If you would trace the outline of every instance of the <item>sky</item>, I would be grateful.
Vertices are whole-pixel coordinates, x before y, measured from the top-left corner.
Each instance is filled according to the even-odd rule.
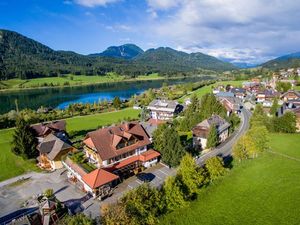
[[[202,52],[222,59],[226,59],[232,62],[239,62],[259,64],[275,57],[286,54],[300,51],[300,0],[0,0],[0,28],[15,31],[40,42],[56,50],[68,50],[83,54],[87,54],[101,52],[109,46],[133,43],[139,46],[144,50],[164,46],[187,52]]]

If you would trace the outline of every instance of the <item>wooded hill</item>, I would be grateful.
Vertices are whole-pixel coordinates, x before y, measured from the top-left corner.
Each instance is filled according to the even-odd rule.
[[[38,42],[13,31],[4,30],[0,30],[0,80],[15,78],[27,79],[39,77],[56,76],[63,74],[67,74],[71,73],[77,75],[83,74],[86,75],[102,75],[108,72],[115,72],[119,74],[134,77],[143,74],[148,74],[156,72],[166,75],[176,75],[176,73],[189,72],[201,70],[206,70],[223,71],[235,69],[234,65],[222,61],[211,56],[200,53],[195,53],[189,54],[169,48],[164,48],[150,49],[144,52],[140,51],[137,46],[129,45],[125,48],[122,48],[122,52],[113,50],[115,48],[109,48],[101,54],[83,55],[68,51],[56,51]],[[134,51],[138,51],[137,55]]]
[[[291,68],[295,68],[300,67],[300,52],[296,52],[298,53],[294,53],[282,56],[266,62],[262,64],[262,67],[267,68],[273,70],[284,69]]]

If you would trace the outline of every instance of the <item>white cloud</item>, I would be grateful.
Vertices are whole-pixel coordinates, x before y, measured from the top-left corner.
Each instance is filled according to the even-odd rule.
[[[148,4],[152,9],[165,10],[169,9],[178,5],[181,1],[179,0],[147,0]]]
[[[132,27],[124,24],[115,24],[117,25],[113,25],[105,26],[105,28],[114,32],[132,32],[135,30]]]
[[[168,1],[148,0],[149,9],[154,10],[158,14],[158,18],[153,24],[149,24],[153,33],[163,40],[167,40],[175,46],[181,46],[182,49],[189,51],[201,51],[222,58],[229,58],[234,61],[243,60],[250,62],[261,62],[274,56],[286,53],[300,50],[294,48],[300,45],[300,24],[296,18],[300,18],[300,6],[299,1],[289,0],[284,1],[278,0],[196,0]],[[163,10],[164,16],[159,15]],[[165,16],[166,12],[169,15]]]
[[[75,0],[76,3],[83,6],[87,7],[91,7],[92,9],[92,7],[101,6],[106,6],[107,4],[114,3],[120,0]]]

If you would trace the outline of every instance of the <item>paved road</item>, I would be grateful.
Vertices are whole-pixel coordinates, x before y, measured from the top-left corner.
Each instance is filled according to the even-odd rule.
[[[81,203],[83,198],[85,197],[83,193],[74,186],[68,183],[65,174],[60,170],[48,174],[32,172],[0,183],[0,217],[21,208],[21,204],[26,200],[30,199],[34,196],[41,193],[48,188],[53,188],[56,193],[56,196],[62,201],[66,201],[70,204]],[[114,195],[104,201],[108,203],[114,201],[120,197],[122,193],[140,185],[144,179],[149,180],[151,185],[155,187],[160,186],[167,177],[176,173],[175,169],[170,169],[160,164],[144,172],[146,173],[141,177],[132,177],[120,184]],[[245,133],[249,127],[249,121],[251,113],[244,108],[243,107],[241,114],[241,124],[238,130],[235,131],[225,143],[223,143],[213,150],[199,157],[196,162],[200,165],[203,165],[206,160],[212,157],[219,155],[225,157],[231,154],[232,148],[237,139]],[[94,217],[99,215],[100,202],[92,199],[89,199],[85,204],[85,213],[92,215]],[[28,182],[14,187],[9,187],[8,185],[22,178],[30,178]]]
[[[221,144],[214,149],[209,152],[204,154],[197,159],[196,161],[198,165],[203,165],[207,159],[218,155],[219,156],[223,157],[223,158],[231,155],[232,150],[233,146],[237,140],[238,139],[248,130],[249,126],[249,122],[251,114],[251,112],[250,112],[243,107],[241,111],[240,118],[241,116],[241,124],[238,130],[237,130],[231,135],[227,141]]]

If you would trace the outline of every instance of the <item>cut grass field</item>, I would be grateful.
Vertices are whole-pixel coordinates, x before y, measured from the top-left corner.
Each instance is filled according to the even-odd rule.
[[[245,82],[243,81],[220,81],[222,82],[217,82],[211,85],[205,86],[194,91],[180,98],[179,101],[183,101],[185,99],[189,98],[193,95],[195,94],[197,97],[201,97],[206,94],[212,92],[212,87],[215,87],[219,85],[225,85],[229,84],[234,86],[236,87],[240,87],[242,86],[242,82]]]
[[[205,189],[201,190],[197,200],[193,201],[188,207],[172,212],[161,219],[161,224],[244,224],[242,225],[253,224],[300,224],[300,181],[299,177],[300,171],[300,162],[278,155],[267,152],[257,159],[245,161],[241,164],[237,165],[224,177],[219,180],[214,184]],[[300,141],[300,134],[270,134],[271,141],[270,144],[273,151],[300,158],[300,149],[299,145]]]
[[[18,157],[11,152],[11,144],[13,132],[14,129],[4,129],[0,131],[0,181],[8,179],[12,177],[17,176],[29,171],[37,170],[35,163],[27,160],[24,160],[20,157]],[[77,117],[66,119],[67,123],[67,129],[69,133],[81,131],[83,136],[85,131],[86,131],[98,128],[96,127],[112,124],[129,117],[132,118],[138,118],[140,110],[128,109],[120,110],[120,111],[104,113]]]

